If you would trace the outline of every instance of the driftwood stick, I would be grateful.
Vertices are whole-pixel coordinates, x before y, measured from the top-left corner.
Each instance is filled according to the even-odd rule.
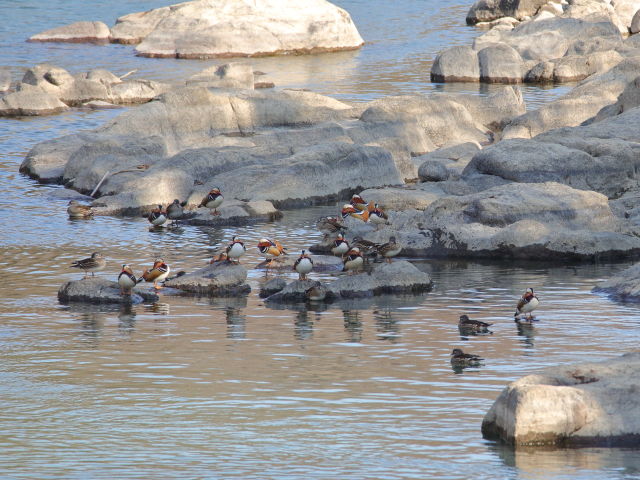
[[[103,176],[94,189],[91,193],[90,196],[93,197],[108,175],[109,175],[110,171],[107,171]]]
[[[134,73],[138,71],[138,69],[133,69],[135,70],[130,71],[127,73],[119,77],[121,80]]]

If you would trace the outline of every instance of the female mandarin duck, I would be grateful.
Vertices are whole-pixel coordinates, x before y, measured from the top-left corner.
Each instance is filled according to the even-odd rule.
[[[483,359],[483,358],[477,355],[463,352],[460,348],[453,348],[451,355],[451,364],[458,366],[478,366]]]
[[[163,287],[156,285],[160,282],[162,282],[166,279],[170,272],[170,267],[160,258],[155,261],[151,269],[145,269],[143,272],[142,277],[138,280],[139,282],[143,280],[147,282],[153,282],[153,286],[157,291]]]
[[[319,219],[316,223],[318,230],[323,233],[328,234],[339,232],[346,230],[346,228],[339,217],[327,216]]]
[[[118,277],[118,283],[120,287],[120,291],[121,295],[131,295],[131,291],[134,286],[138,283],[137,279],[129,265],[123,263],[122,269]]]
[[[375,247],[376,252],[384,258],[390,263],[392,262],[391,258],[394,257],[400,253],[403,247],[396,242],[396,236],[391,236],[388,242],[383,244],[377,244]]]
[[[79,268],[85,272],[84,278],[86,278],[88,272],[91,272],[93,277],[95,271],[98,271],[104,269],[106,265],[106,260],[99,252],[95,252],[89,257],[81,260],[75,261],[71,264],[71,268]]]
[[[349,250],[343,261],[343,271],[347,271],[349,275],[357,270],[362,268],[364,261],[362,255],[358,247],[354,247]]]
[[[220,191],[220,189],[216,187],[212,188],[206,197],[204,197],[198,207],[205,207],[210,209],[212,215],[220,215],[217,209],[223,202],[224,198]]]
[[[313,260],[307,255],[305,250],[303,250],[300,256],[295,262],[293,268],[299,275],[299,280],[306,280],[306,275],[313,270]]]
[[[516,321],[518,321],[520,315],[525,314],[525,318],[530,322],[533,318],[531,312],[536,309],[539,305],[539,301],[532,288],[527,288],[526,292],[523,295],[516,306],[516,310],[514,316]]]
[[[180,202],[179,199],[175,199],[172,203],[167,206],[166,213],[167,219],[173,222],[180,220],[184,215],[184,207],[186,204],[186,202]]]
[[[164,224],[167,220],[167,216],[166,211],[162,210],[162,205],[158,205],[157,207],[151,211],[147,217],[148,221],[155,227]]]
[[[348,243],[342,234],[338,234],[332,245],[331,250],[332,254],[342,256],[348,252],[350,248]]]
[[[459,317],[459,321],[458,325],[461,330],[480,332],[487,331],[488,327],[492,325],[492,323],[482,322],[482,321],[470,319],[465,313]]]
[[[246,252],[246,248],[243,242],[238,239],[237,240],[237,236],[233,236],[232,241],[226,248],[225,252],[229,260],[235,260],[239,265],[239,258]]]
[[[93,211],[91,206],[81,204],[75,200],[71,200],[68,204],[67,212],[70,218],[73,219],[88,218],[93,216]]]

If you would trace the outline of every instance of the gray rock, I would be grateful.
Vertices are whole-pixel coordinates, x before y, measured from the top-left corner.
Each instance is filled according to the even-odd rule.
[[[635,264],[612,277],[598,284],[593,291],[604,293],[617,300],[628,302],[640,302],[640,264]]]
[[[242,9],[232,0],[197,0],[120,17],[111,32],[112,40],[119,43],[139,43],[136,49],[138,55],[152,57],[203,58],[270,55],[285,53],[310,53],[360,48],[363,41],[347,12],[323,0],[306,1],[303,11],[282,0],[272,0],[243,4]]]
[[[418,175],[421,181],[426,182],[438,182],[443,181],[448,179],[450,175],[450,172],[442,162],[437,160],[427,160],[423,162],[418,171]]]
[[[254,75],[252,66],[250,64],[234,63],[229,63],[223,65],[210,67],[190,77],[185,84],[190,85],[195,85],[216,88],[231,88],[254,89]]]
[[[431,184],[429,185],[418,185],[412,186],[376,188],[365,190],[359,193],[366,201],[376,203],[391,217],[389,221],[393,220],[393,211],[400,211],[410,209],[424,210],[429,205],[446,194],[438,185]],[[357,235],[352,227],[351,231],[355,235]]]
[[[553,445],[558,447],[577,446],[636,446],[640,435],[640,415],[635,404],[640,381],[637,370],[640,366],[640,352],[632,352],[617,358],[600,362],[550,368],[538,374],[529,375],[509,384],[501,393],[482,421],[482,433],[485,438],[501,440],[516,447]]]
[[[640,10],[638,10],[634,15],[631,22],[630,27],[629,29],[631,34],[635,34],[640,32]]]
[[[68,110],[68,106],[59,100],[56,96],[46,92],[36,87],[24,89],[0,97],[0,116],[32,116],[56,114]]]
[[[134,287],[133,291],[131,295],[121,295],[118,283],[99,277],[85,277],[80,280],[70,281],[61,286],[58,292],[58,300],[63,303],[78,302],[96,304],[121,303],[125,304],[130,303],[136,304],[146,302],[155,302],[159,300],[159,296],[139,287]]]
[[[480,70],[477,52],[470,47],[464,46],[455,46],[447,49],[437,55],[432,66],[430,75],[432,82],[478,82],[480,78]]]
[[[286,279],[281,278],[277,277],[269,280],[264,283],[261,288],[259,294],[260,298],[265,298],[270,296],[283,290],[287,285]]]
[[[321,282],[308,279],[306,280],[295,280],[286,285],[283,289],[267,297],[266,300],[269,303],[298,303],[308,301],[305,293],[309,288],[323,286]],[[325,300],[329,300],[333,297],[331,296]]]
[[[311,275],[315,272],[324,272],[342,270],[343,265],[342,260],[338,257],[327,255],[311,255],[314,265]],[[268,267],[269,270],[288,270],[294,272],[293,267],[295,262],[299,256],[298,253],[291,252],[287,255],[278,257],[274,259]],[[268,260],[265,260],[256,266],[256,268],[261,269],[267,267]]]
[[[170,279],[164,282],[165,287],[175,288],[187,294],[215,297],[218,296],[233,296],[245,294],[250,292],[251,288],[246,282],[247,275],[247,271],[244,266],[226,261],[215,263],[191,273]]]
[[[485,22],[497,19],[503,17],[513,17],[521,21],[527,17],[534,16],[542,6],[546,4],[548,0],[476,0],[467,14],[466,19],[467,24],[472,25],[481,22]]]
[[[513,48],[505,44],[499,44],[486,47],[478,51],[478,58],[480,69],[480,81],[487,83],[521,83],[524,75],[524,63],[519,53]]]
[[[102,22],[80,21],[64,26],[54,28],[37,34],[30,37],[28,41],[37,42],[57,42],[84,43],[88,42],[92,43],[105,44],[109,42],[110,32],[109,27]]]

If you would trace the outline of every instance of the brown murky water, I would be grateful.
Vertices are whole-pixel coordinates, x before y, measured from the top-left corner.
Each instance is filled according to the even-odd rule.
[[[59,305],[55,295],[62,282],[82,275],[68,268],[69,263],[99,249],[109,258],[109,267],[98,275],[115,278],[121,263],[132,263],[138,271],[159,254],[176,270],[192,270],[205,264],[217,246],[237,233],[252,246],[243,263],[252,266],[260,262],[254,244],[262,235],[280,238],[293,253],[309,246],[318,235],[312,224],[320,214],[337,211],[335,205],[287,213],[282,221],[221,230],[191,227],[164,232],[149,232],[145,219],[98,218],[88,221],[68,221],[65,212],[67,200],[59,187],[38,185],[16,173],[23,156],[36,142],[100,125],[118,112],[75,112],[48,118],[0,121],[0,361],[0,479],[92,478],[421,479],[427,478],[630,479],[640,476],[640,452],[620,449],[516,452],[482,440],[479,429],[482,417],[506,382],[546,366],[608,358],[637,347],[640,310],[591,293],[593,285],[627,265],[556,266],[421,260],[415,263],[433,275],[434,291],[418,296],[387,296],[343,302],[311,310],[300,307],[276,309],[264,305],[257,295],[264,272],[250,270],[251,295],[217,300],[163,296],[159,303],[129,308]],[[434,53],[448,45],[467,44],[475,32],[463,25],[467,4],[439,1],[367,2],[346,0],[339,3],[351,12],[368,44],[360,52],[258,60],[254,68],[267,71],[279,85],[304,87],[357,102],[389,94],[454,90],[474,94],[486,94],[484,87],[429,84],[428,73]],[[90,17],[111,23],[118,14],[158,6],[164,2],[61,2],[0,2],[4,15],[0,19],[0,53],[15,70],[46,60],[75,71],[98,65],[121,73],[138,68],[142,77],[174,80],[206,67],[208,62],[152,60],[133,57],[129,47],[27,44],[20,39],[45,28]],[[537,289],[542,302],[535,327],[520,329],[511,320],[515,301],[528,285]],[[495,323],[492,336],[461,337],[455,322],[461,313]],[[485,356],[484,366],[455,373],[448,361],[453,346]],[[529,104],[546,101],[563,90],[525,89]]]

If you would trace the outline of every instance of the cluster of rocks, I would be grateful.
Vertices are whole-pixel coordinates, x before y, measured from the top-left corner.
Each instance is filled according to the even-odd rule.
[[[148,11],[129,14],[119,18],[112,28],[101,22],[79,22],[45,31],[30,37],[29,41],[48,42],[76,42],[136,44],[136,54],[145,57],[206,58],[311,53],[356,49],[364,43],[349,15],[346,11],[324,0],[305,0],[303,9],[295,3],[284,0],[262,0],[258,2],[239,2],[235,0],[195,0]]]
[[[510,384],[504,389],[483,419],[482,432],[485,438],[499,440],[517,447],[536,446],[570,447],[575,446],[637,446],[640,435],[640,418],[636,404],[636,393],[640,385],[638,370],[640,366],[640,352],[633,352],[608,361],[550,368],[539,374],[528,375]]]

